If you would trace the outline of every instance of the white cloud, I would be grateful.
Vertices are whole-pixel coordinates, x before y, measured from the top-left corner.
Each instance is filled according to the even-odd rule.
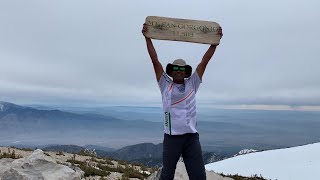
[[[2,24],[0,31],[0,90],[2,99],[29,102],[50,101],[57,99],[64,101],[72,100],[87,101],[131,101],[160,102],[161,98],[155,79],[153,68],[146,50],[144,39],[141,33],[141,27],[146,16],[153,15],[215,21],[222,25],[224,33],[223,39],[206,71],[201,89],[198,94],[199,102],[212,102],[232,104],[246,103],[259,104],[298,104],[307,105],[318,104],[320,97],[319,61],[318,44],[320,25],[320,14],[317,10],[320,5],[319,1],[265,1],[261,2],[243,1],[225,1],[221,2],[204,0],[195,2],[173,1],[152,2],[145,0],[138,3],[131,1],[74,1],[47,1],[33,0],[20,2],[15,0],[0,2],[0,20]],[[209,45],[154,40],[154,43],[163,66],[177,58],[185,58],[195,69]]]

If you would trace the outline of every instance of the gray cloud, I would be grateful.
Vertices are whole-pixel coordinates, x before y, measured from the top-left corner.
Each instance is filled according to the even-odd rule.
[[[71,101],[140,103],[161,102],[160,95],[141,31],[141,27],[146,16],[154,15],[170,17],[216,21],[223,27],[224,37],[205,73],[202,86],[198,94],[199,102],[223,104],[256,104],[319,105],[320,99],[320,83],[318,43],[320,36],[320,14],[317,10],[320,6],[320,2],[314,0],[308,1],[239,1],[234,0],[219,2],[204,0],[194,2],[170,1],[153,2],[145,0],[139,2],[127,1],[73,0],[67,1],[43,1],[38,0],[22,1],[13,0],[0,2],[0,99],[27,103],[60,101],[66,102]],[[163,66],[177,58],[185,58],[195,69],[209,45],[153,40]]]

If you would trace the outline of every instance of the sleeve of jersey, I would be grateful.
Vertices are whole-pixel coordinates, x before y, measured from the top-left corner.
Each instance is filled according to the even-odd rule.
[[[161,92],[162,94],[166,87],[168,87],[172,82],[172,81],[164,71],[159,81],[158,80],[158,84]]]
[[[194,88],[194,90],[196,93],[199,87],[202,82],[200,78],[199,77],[198,73],[195,71],[191,76],[189,79],[191,82]]]

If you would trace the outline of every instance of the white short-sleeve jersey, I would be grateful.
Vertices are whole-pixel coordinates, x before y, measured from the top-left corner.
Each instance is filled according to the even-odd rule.
[[[196,105],[196,101],[195,96],[198,89],[200,85],[201,81],[196,71],[188,78],[184,80],[184,84],[177,84],[172,81],[164,71],[158,83],[162,96],[163,107],[164,113],[164,133],[171,135],[180,135],[188,133],[196,133],[197,122]]]

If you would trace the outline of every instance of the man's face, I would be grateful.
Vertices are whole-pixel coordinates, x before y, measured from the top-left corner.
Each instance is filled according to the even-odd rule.
[[[186,68],[183,66],[173,66],[172,73],[172,75],[173,79],[180,80],[184,79],[186,76]]]

